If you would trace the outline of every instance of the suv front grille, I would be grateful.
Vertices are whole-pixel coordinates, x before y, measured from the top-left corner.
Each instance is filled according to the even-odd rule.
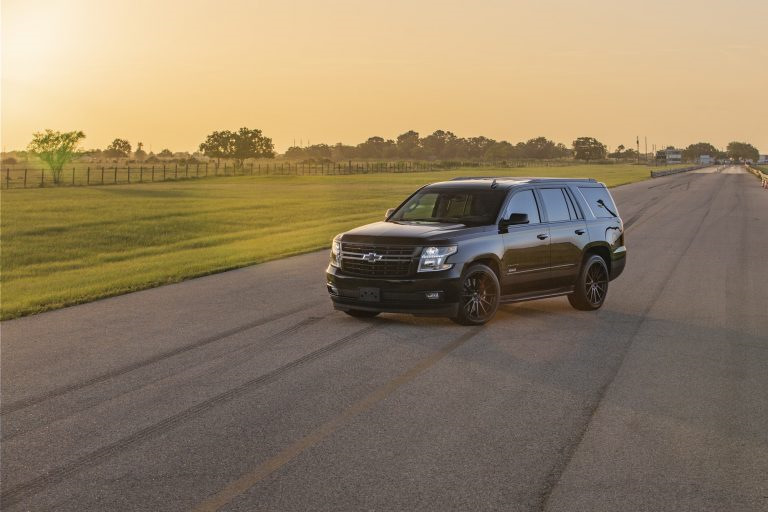
[[[348,243],[343,242],[341,249],[341,268],[345,273],[362,276],[387,277],[405,277],[409,275],[412,261],[418,248],[411,246],[378,246],[368,244]]]

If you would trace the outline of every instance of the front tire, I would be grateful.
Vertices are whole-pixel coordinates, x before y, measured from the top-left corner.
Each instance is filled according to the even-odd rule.
[[[574,293],[568,295],[568,299],[570,303],[575,309],[585,311],[591,311],[599,309],[603,304],[607,295],[608,287],[609,275],[607,266],[603,258],[594,254],[587,258],[582,267],[581,271],[577,280]]]
[[[500,293],[500,284],[497,276],[487,265],[475,264],[468,268],[462,279],[461,296],[458,315],[451,320],[462,325],[482,325],[489,321],[494,315],[498,309]]]

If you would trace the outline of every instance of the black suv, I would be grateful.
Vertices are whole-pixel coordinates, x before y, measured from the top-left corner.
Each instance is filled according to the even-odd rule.
[[[605,185],[592,179],[470,177],[432,184],[419,189],[398,207],[387,212],[385,220],[354,229],[334,237],[326,278],[328,291],[336,308],[356,317],[372,317],[381,312],[395,312],[429,316],[448,316],[460,324],[478,325],[490,320],[501,303],[567,295],[572,306],[581,310],[596,310],[605,302],[609,281],[619,276],[624,269],[626,258],[623,224],[613,200]]]

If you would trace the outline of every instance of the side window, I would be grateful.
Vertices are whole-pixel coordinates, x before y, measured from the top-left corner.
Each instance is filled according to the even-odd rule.
[[[569,211],[572,220],[583,219],[582,215],[575,201],[575,199],[572,195],[567,189],[562,189],[565,196]]]
[[[528,215],[529,220],[529,224],[537,224],[541,222],[537,203],[534,194],[532,190],[525,190],[514,193],[511,199],[506,210],[505,216],[508,216],[512,213],[524,213]]]
[[[539,190],[541,194],[547,213],[549,222],[567,221],[571,220],[571,216],[564,192],[561,188],[547,188]]]
[[[612,218],[618,215],[615,205],[610,195],[606,189],[602,187],[579,187],[579,190],[595,217],[600,218]],[[602,204],[598,202],[602,200]]]

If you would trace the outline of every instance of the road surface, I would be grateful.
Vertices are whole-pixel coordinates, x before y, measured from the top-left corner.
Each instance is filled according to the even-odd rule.
[[[718,172],[712,168],[620,187],[613,192],[627,227],[628,264],[625,273],[610,285],[607,302],[599,312],[576,312],[564,297],[504,306],[486,327],[463,328],[445,320],[388,314],[372,320],[357,320],[332,310],[324,285],[325,252],[309,254],[7,322],[2,325],[2,507],[3,511],[164,510],[409,510],[600,511],[604,510],[767,511],[768,505],[768,192],[737,167]]]

